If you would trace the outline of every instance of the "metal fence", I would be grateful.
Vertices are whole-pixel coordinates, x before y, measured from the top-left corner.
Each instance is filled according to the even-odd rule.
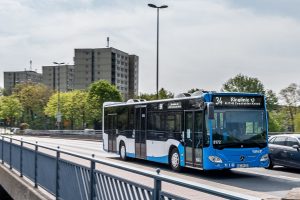
[[[93,159],[95,157],[89,158],[68,152],[59,149],[55,149],[24,141],[2,136],[0,139],[0,153],[2,164],[6,164],[9,168],[18,171],[21,177],[25,176],[33,182],[35,187],[41,187],[47,191],[58,199],[69,200],[148,200],[175,199],[177,200],[186,199],[162,190],[162,183],[167,183],[207,193],[228,199],[260,199],[251,196],[220,189],[209,186],[196,183],[159,174],[159,170],[152,172],[142,170],[105,160]],[[100,170],[95,167],[97,163],[107,166],[141,175],[153,179],[153,187],[149,187],[136,182],[113,175]],[[91,163],[89,167],[61,158],[62,154],[85,160]],[[41,152],[40,148],[50,150],[52,155]]]

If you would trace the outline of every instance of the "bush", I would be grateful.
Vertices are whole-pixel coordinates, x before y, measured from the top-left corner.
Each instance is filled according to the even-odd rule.
[[[29,124],[25,123],[21,123],[20,125],[20,129],[23,130],[28,129],[29,128]]]

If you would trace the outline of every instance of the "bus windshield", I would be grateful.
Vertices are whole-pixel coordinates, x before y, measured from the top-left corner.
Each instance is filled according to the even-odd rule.
[[[215,118],[213,121],[213,144],[214,148],[220,149],[227,148],[238,148],[257,147],[261,148],[266,147],[267,143],[266,128],[266,119],[264,110],[239,110],[215,109]]]

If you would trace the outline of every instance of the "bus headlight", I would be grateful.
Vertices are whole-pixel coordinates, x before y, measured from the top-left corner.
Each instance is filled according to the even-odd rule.
[[[223,162],[222,159],[216,156],[210,156],[208,157],[211,162],[216,163],[222,163]]]
[[[264,154],[261,158],[260,161],[263,162],[269,160],[268,154]]]

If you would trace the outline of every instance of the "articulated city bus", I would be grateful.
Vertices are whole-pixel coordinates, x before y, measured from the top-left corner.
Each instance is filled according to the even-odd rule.
[[[127,102],[105,102],[103,108],[103,146],[105,151],[118,153],[123,160],[130,158],[138,158],[156,162],[169,164],[175,171],[179,171],[183,167],[188,167],[206,170],[257,167],[267,167],[269,163],[268,155],[267,134],[267,118],[265,100],[264,96],[259,94],[243,93],[229,93],[199,92],[188,97],[151,101],[131,100]]]

